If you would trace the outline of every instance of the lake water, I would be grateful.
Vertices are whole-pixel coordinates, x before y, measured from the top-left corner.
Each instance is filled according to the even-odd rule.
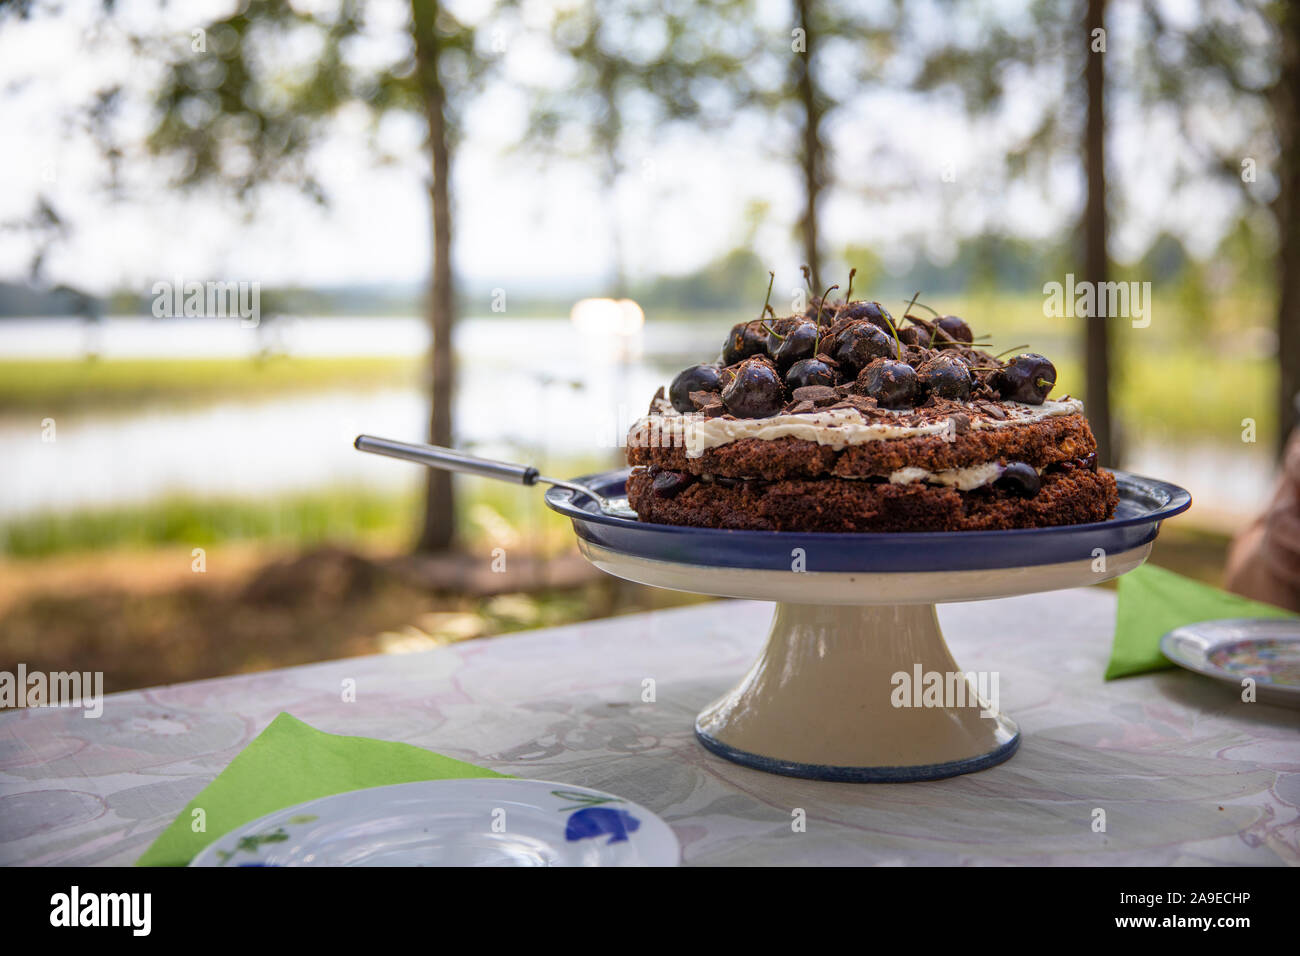
[[[263,497],[340,485],[382,489],[412,488],[422,477],[420,468],[355,452],[351,441],[361,432],[406,440],[422,440],[427,430],[427,400],[418,389],[378,387],[286,394],[268,398],[61,415],[56,420],[54,442],[43,441],[40,414],[0,417],[0,518],[51,510],[141,502],[169,494]],[[717,351],[719,332],[716,323],[647,323],[640,335],[624,341],[581,334],[568,319],[520,319],[469,318],[458,324],[455,343],[461,370],[456,426],[459,446],[487,455],[538,464],[586,459],[615,460],[617,439],[677,369]],[[428,329],[419,318],[301,318],[248,329],[235,320],[112,318],[92,328],[75,319],[0,321],[0,358],[78,357],[90,349],[105,357],[249,357],[268,347],[301,356],[416,356],[429,347]],[[1182,483],[1194,493],[1198,511],[1227,525],[1258,510],[1271,488],[1274,472],[1265,450],[1145,442],[1131,449],[1128,469]]]
[[[0,417],[0,518],[41,511],[146,501],[167,494],[263,496],[343,484],[379,488],[407,488],[422,479],[420,468],[355,452],[351,441],[362,432],[405,440],[422,440],[427,432],[427,398],[418,388],[378,387],[302,392],[197,405],[166,406],[58,415],[53,442],[42,441],[42,414]],[[466,319],[457,325],[455,344],[461,369],[456,426],[459,446],[487,455],[539,464],[588,458],[614,458],[617,437],[644,411],[654,390],[692,357],[716,351],[717,328],[648,323],[640,335],[626,341],[583,335],[566,319],[491,319]],[[243,329],[237,320],[121,318],[90,328],[76,320],[0,321],[0,358],[79,357],[90,343],[102,358],[251,357],[268,345],[297,356],[407,356],[423,354],[430,342],[427,326],[418,318],[297,319],[277,329]]]

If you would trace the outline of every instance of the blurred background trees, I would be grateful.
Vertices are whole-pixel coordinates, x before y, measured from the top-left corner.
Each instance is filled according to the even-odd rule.
[[[456,373],[452,336],[456,309],[451,182],[461,117],[481,88],[495,56],[483,39],[437,0],[411,0],[406,35],[395,58],[363,69],[344,50],[365,40],[366,4],[360,0],[345,0],[316,9],[281,0],[248,0],[233,13],[197,26],[188,41],[168,45],[165,77],[155,97],[156,120],[148,142],[154,152],[178,157],[182,171],[174,183],[184,189],[216,182],[244,202],[254,203],[260,188],[272,183],[290,183],[325,205],[331,200],[315,169],[313,149],[325,128],[349,107],[363,107],[376,126],[390,110],[418,114],[425,124],[432,255],[426,310],[431,332],[429,442],[448,447],[456,442],[452,426]],[[427,473],[425,507],[415,547],[422,551],[445,551],[455,545],[455,505],[451,475],[431,468]],[[274,54],[292,44],[312,51],[293,59]]]
[[[388,4],[350,0],[314,4],[251,0],[177,38],[131,33],[130,43],[163,63],[147,143],[154,154],[171,159],[175,184],[188,190],[215,184],[251,206],[266,186],[289,184],[322,204],[330,199],[318,167],[320,141],[348,110],[363,109],[376,130],[394,110],[420,116],[424,125],[431,243],[426,312],[432,329],[430,441],[451,444],[456,372],[451,326],[459,305],[453,236],[454,162],[465,114],[490,82],[513,84],[527,94],[527,118],[516,149],[531,156],[542,176],[556,161],[584,160],[593,172],[588,214],[605,222],[608,280],[601,291],[621,298],[631,289],[625,235],[638,227],[621,196],[666,178],[649,154],[656,140],[685,130],[701,148],[728,140],[738,122],[760,130],[761,159],[791,177],[798,194],[779,208],[820,289],[828,224],[826,196],[858,193],[857,215],[869,222],[926,178],[914,165],[940,158],[951,142],[918,148],[884,120],[877,104],[955,104],[967,119],[965,148],[984,149],[979,175],[961,183],[950,159],[938,173],[979,222],[951,226],[956,204],[943,208],[944,221],[896,230],[887,242],[851,240],[838,251],[881,261],[881,250],[981,240],[976,273],[990,276],[998,249],[1021,238],[997,213],[1000,196],[1028,188],[1052,200],[1071,189],[1075,230],[1050,274],[1016,278],[1028,290],[1066,270],[1078,280],[1104,284],[1113,274],[1113,218],[1119,216],[1129,232],[1151,190],[1168,192],[1171,221],[1148,237],[1149,248],[1125,259],[1150,262],[1159,241],[1177,240],[1179,196],[1228,185],[1236,194],[1223,236],[1276,248],[1277,440],[1297,421],[1293,397],[1300,388],[1300,292],[1296,277],[1296,16],[1289,5],[1253,0],[1202,0],[1183,10],[1157,0],[972,5],[950,2],[854,4],[838,0],[792,0],[784,10],[739,0],[667,5],[638,0],[609,3],[484,3],[459,18],[445,1],[411,0],[399,21]],[[1104,461],[1123,459],[1111,406],[1124,364],[1113,360],[1114,319],[1080,322],[1085,392]],[[125,158],[114,128],[127,94],[108,81],[80,109],[80,123],[99,148],[113,182]],[[418,548],[435,552],[453,546],[455,509],[449,476],[431,472]],[[1159,129],[1166,138],[1151,142],[1153,172],[1117,177],[1106,140],[1114,116],[1125,130]],[[561,78],[508,75],[508,34],[544,36]],[[55,9],[11,0],[0,7],[16,19],[39,17]],[[34,257],[38,263],[70,226],[61,220]],[[1206,312],[1194,290],[1182,298],[1191,315]],[[49,224],[54,206],[42,195],[35,204]],[[104,3],[104,17],[119,16],[119,4]],[[1264,241],[1257,209],[1270,218]]]
[[[589,590],[566,528],[526,492],[358,458],[348,440],[362,429],[418,437],[574,474],[608,466],[621,431],[676,369],[714,354],[728,325],[757,313],[771,269],[777,310],[796,309],[806,262],[821,289],[858,268],[854,291],[900,310],[913,295],[992,334],[999,350],[1024,343],[1057,361],[1062,390],[1085,398],[1106,461],[1188,483],[1198,501],[1185,533],[1163,535],[1157,560],[1213,580],[1226,538],[1269,492],[1273,454],[1295,422],[1300,376],[1299,43],[1294,5],[1254,0],[1011,0],[980,5],[936,0],[215,0],[202,7],[129,0],[75,7],[37,0],[0,0],[0,175],[0,444],[0,580],[35,582],[0,594],[0,648],[79,645],[104,621],[117,648],[139,646],[142,668],[167,645],[180,677],[193,662],[163,632],[180,628],[193,643],[243,625],[240,648],[274,647],[311,627],[334,640],[412,627],[443,640],[624,609],[648,597]],[[261,280],[263,326],[152,318],[153,283],[178,278]],[[1153,323],[1046,316],[1044,284],[1074,280],[1152,282]],[[143,581],[167,578],[143,614],[137,590],[52,601],[35,584],[114,566]],[[604,331],[576,321],[576,301],[631,297],[644,309],[645,325]],[[200,600],[158,569],[188,566],[195,547],[219,552]],[[219,567],[268,581],[218,594]],[[510,574],[479,576],[485,553],[509,553]],[[59,441],[32,447],[32,426],[56,420]],[[299,593],[293,613],[275,601]]]
[[[572,6],[557,6],[548,11],[546,30],[570,71],[565,84],[531,89],[531,111],[520,149],[534,152],[544,163],[565,155],[591,162],[609,240],[610,276],[607,292],[621,298],[628,290],[622,231],[628,226],[620,212],[618,189],[630,171],[645,182],[660,176],[654,162],[643,155],[639,164],[629,162],[629,155],[669,127],[687,123],[725,137],[730,119],[756,100],[750,65],[761,48],[762,36],[752,29],[753,0],[707,0],[674,6],[643,0],[625,0],[612,16],[609,5],[585,0]]]
[[[1300,421],[1297,398],[1300,394],[1300,12],[1293,3],[1227,2],[1199,1],[1189,15],[1174,18],[1155,0],[1141,3],[1142,31],[1151,38],[1151,54],[1135,59],[1137,75],[1134,85],[1145,113],[1174,112],[1178,151],[1188,156],[1189,173],[1213,177],[1241,196],[1247,207],[1241,217],[1247,230],[1251,211],[1267,212],[1275,238],[1276,325],[1279,366],[1277,394],[1277,446],[1279,454],[1288,434]]]

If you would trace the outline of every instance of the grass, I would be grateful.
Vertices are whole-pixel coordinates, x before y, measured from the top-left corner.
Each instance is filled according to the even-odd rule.
[[[1142,355],[1128,354],[1118,363],[1113,400],[1118,420],[1134,439],[1176,440],[1227,446],[1236,446],[1242,441],[1243,419],[1255,420],[1259,447],[1270,448],[1276,425],[1275,397],[1277,374],[1276,362],[1243,357],[1214,363],[1213,374],[1207,374],[1208,357],[1185,352],[1164,356],[1158,364],[1152,364]],[[1069,394],[1088,402],[1082,368],[1075,359],[1056,361],[1059,385],[1052,395]]]
[[[1145,438],[1239,445],[1245,418],[1255,420],[1259,447],[1270,448],[1276,428],[1277,360],[1255,354],[1245,345],[1246,330],[1271,328],[1275,321],[1266,298],[1255,295],[1228,296],[1214,301],[1209,318],[1197,318],[1176,296],[1155,291],[1151,305],[1149,328],[1134,328],[1128,320],[1114,320],[1112,341],[1114,406],[1120,423],[1135,441]],[[1015,296],[1000,293],[932,302],[935,307],[965,316],[977,332],[990,332],[994,352],[1023,343],[1052,359],[1058,370],[1057,396],[1066,392],[1087,402],[1080,351],[1081,319],[1044,317],[1041,295]]]
[[[263,501],[175,497],[140,505],[40,514],[18,518],[0,527],[0,552],[16,558],[37,558],[61,553],[180,546],[204,548],[231,541],[252,540],[308,546],[322,541],[396,537],[411,526],[417,503],[414,496],[396,496],[357,490],[334,490]]]
[[[329,542],[359,542],[401,549],[408,545],[419,520],[421,503],[417,493],[397,494],[350,488],[336,488],[267,499],[172,497],[145,504],[38,514],[18,518],[0,526],[0,555],[22,559],[107,550],[179,547],[206,548],[229,542],[254,541],[303,547]],[[532,552],[553,553],[571,542],[569,522],[545,506],[540,488],[529,489],[478,478],[463,478],[458,485],[459,524],[466,545],[526,545]],[[591,461],[557,465],[555,470],[567,474],[593,470]]]
[[[275,356],[262,359],[180,359],[0,360],[0,411],[51,413],[91,408],[138,406],[163,401],[206,401],[246,396],[258,397],[277,392],[330,388],[342,386],[373,387],[417,384],[419,367],[418,359],[375,357],[312,358]]]

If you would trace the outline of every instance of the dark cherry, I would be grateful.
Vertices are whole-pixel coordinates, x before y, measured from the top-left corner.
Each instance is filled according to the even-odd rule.
[[[1061,461],[1048,466],[1044,471],[1048,472],[1069,472],[1079,470],[1097,472],[1097,456],[1095,451],[1086,456],[1079,458]]]
[[[914,406],[920,390],[917,372],[912,367],[903,362],[892,359],[875,359],[858,376],[855,390],[875,399],[880,407],[892,409],[908,408]]]
[[[800,315],[790,315],[779,319],[769,319],[763,320],[763,329],[768,335],[763,340],[766,345],[767,355],[775,355],[781,344],[781,341],[794,326],[806,323],[807,319]]]
[[[777,343],[775,349],[770,352],[779,370],[783,372],[802,360],[813,358],[815,345],[819,338],[816,326],[809,322],[800,322],[785,333],[785,338]]]
[[[934,324],[949,338],[960,342],[969,343],[973,342],[973,334],[968,324],[959,317],[950,315],[939,318]],[[938,338],[940,343],[949,341],[941,334]]]
[[[688,413],[694,411],[695,407],[690,398],[690,393],[695,391],[720,392],[723,386],[721,371],[716,365],[700,364],[685,369],[674,378],[669,389],[669,398],[672,405],[679,412]]]
[[[724,345],[722,355],[722,365],[727,366],[733,365],[748,357],[766,354],[767,333],[762,327],[762,322],[757,320],[738,324],[733,327]]]
[[[901,338],[904,332],[908,332],[912,333],[912,341],[908,342],[904,340],[906,344],[912,344],[922,348],[928,348],[932,347],[932,336],[929,328],[919,326],[911,326],[899,333]]]
[[[780,377],[774,366],[767,359],[749,358],[736,368],[734,376],[722,391],[722,401],[728,412],[739,418],[762,418],[776,414],[784,404],[785,396]]]
[[[868,321],[888,334],[892,336],[894,324],[892,316],[879,302],[872,301],[868,302],[855,302],[841,308],[837,314],[837,320],[848,318]]]
[[[816,385],[831,386],[835,385],[835,372],[825,363],[815,358],[804,358],[791,365],[785,376],[786,385],[792,391],[797,388]]]
[[[769,319],[765,321],[764,326],[766,330],[765,347],[766,354],[773,356],[786,335],[793,329],[799,325],[808,322],[803,316],[791,316],[781,318]]]
[[[892,337],[868,321],[861,321],[845,327],[836,338],[831,356],[837,362],[846,377],[854,377],[875,358],[897,357],[897,346]]]
[[[1007,465],[1002,474],[994,483],[995,487],[1003,488],[1021,497],[1030,498],[1037,495],[1041,487],[1041,480],[1037,471],[1033,466],[1023,462],[1014,462]]]
[[[666,470],[662,470],[653,477],[652,490],[657,497],[671,499],[683,490],[692,482],[693,478],[690,474]]]
[[[939,354],[925,362],[917,370],[919,381],[923,388],[931,394],[939,397],[968,402],[971,392],[971,373],[969,367],[954,356],[943,354]]]
[[[994,374],[992,384],[1002,399],[1040,406],[1055,385],[1057,374],[1054,365],[1043,356],[1035,353],[1023,353],[1012,358],[1005,367]]]

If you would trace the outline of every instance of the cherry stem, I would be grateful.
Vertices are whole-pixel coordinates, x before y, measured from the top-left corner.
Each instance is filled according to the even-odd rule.
[[[1029,344],[1020,344],[1022,345],[1013,346],[1000,352],[992,357],[996,359],[1011,352],[1021,348],[1027,348]]]
[[[838,283],[828,288],[818,304],[818,308],[815,321],[816,331],[813,352],[814,359],[819,351],[821,332],[821,326],[820,321],[822,310],[827,298],[831,292],[839,288]]]
[[[848,305],[851,301],[851,294],[853,282],[856,272],[856,268],[851,268],[849,276],[848,287],[845,298],[845,304]]]
[[[918,290],[914,295],[905,309],[903,314],[904,318],[908,318],[911,309],[919,297],[920,292]]]
[[[770,303],[770,298],[774,283],[774,271],[769,271],[769,283],[763,308],[760,312],[760,320],[771,310]]]
[[[899,361],[902,361],[903,355],[901,340],[899,336],[897,324],[891,320],[888,323],[889,329],[895,342],[896,348],[896,356]]]

